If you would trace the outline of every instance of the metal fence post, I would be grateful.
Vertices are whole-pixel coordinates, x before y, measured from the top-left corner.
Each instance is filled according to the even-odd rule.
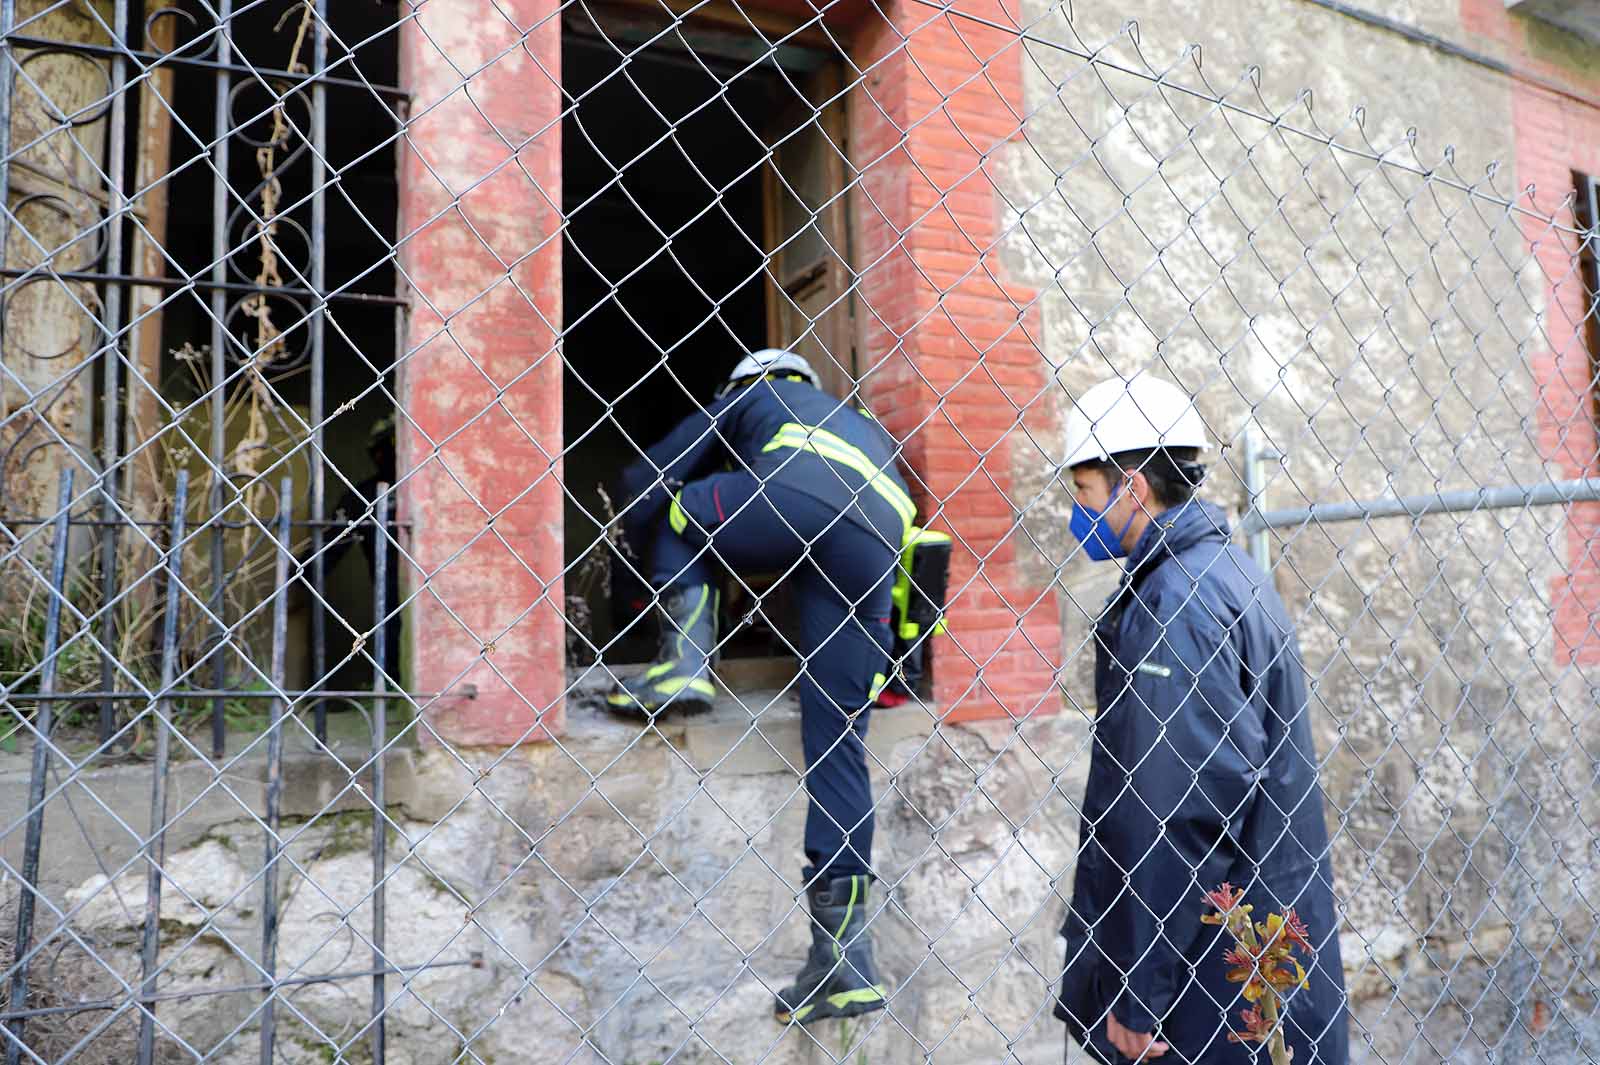
[[[7,1001],[10,1012],[26,1009],[33,924],[43,835],[46,782],[50,765],[51,735],[54,723],[53,702],[47,698],[39,700],[35,717],[35,735],[28,789],[28,815],[21,870],[23,884],[18,903],[12,973]],[[72,498],[73,470],[69,467],[61,471],[52,544],[50,595],[46,611],[39,693],[47,697],[54,692],[57,669],[61,607],[65,595],[64,584],[68,543],[70,536],[69,515]],[[26,1020],[16,1016],[8,1022],[7,1065],[19,1065]]]
[[[374,1065],[383,1065],[385,1058],[386,1001],[385,972],[389,965],[385,949],[387,858],[387,839],[385,763],[387,740],[387,680],[385,666],[387,646],[387,613],[397,607],[387,601],[387,577],[389,562],[389,484],[379,482],[375,504],[374,615],[373,655],[375,663],[373,684],[372,737],[373,764],[371,781],[372,821],[372,872],[374,889],[372,896],[373,974],[371,991],[372,1049]]]
[[[1247,492],[1247,507],[1243,523],[1247,538],[1249,553],[1263,572],[1271,572],[1270,535],[1266,528],[1254,526],[1254,520],[1265,505],[1266,475],[1265,469],[1268,462],[1281,458],[1281,453],[1267,444],[1260,426],[1253,422],[1246,427],[1243,434],[1245,487]]]
[[[177,476],[166,565],[166,592],[162,636],[161,685],[155,700],[155,744],[152,774],[149,833],[143,848],[146,867],[146,905],[142,935],[140,996],[141,1012],[137,1054],[138,1065],[153,1065],[154,1055],[156,977],[160,937],[160,917],[167,808],[171,693],[176,673],[182,578],[182,554],[184,549],[188,483],[187,470],[180,470]]]
[[[107,174],[111,177],[107,191],[106,216],[109,221],[106,252],[105,315],[102,343],[96,357],[103,358],[100,491],[103,526],[101,530],[101,588],[102,598],[100,674],[102,690],[114,688],[115,670],[112,657],[117,644],[117,611],[112,607],[117,585],[118,523],[122,416],[122,337],[120,327],[124,309],[125,285],[115,278],[122,276],[126,203],[123,186],[126,163],[126,71],[122,50],[128,47],[128,0],[115,0],[112,44],[116,51],[109,60],[112,102],[107,131]],[[103,742],[111,736],[113,725],[114,701],[107,699],[100,704],[100,734]]]
[[[276,962],[279,912],[278,883],[279,831],[282,778],[284,699],[275,696],[270,703],[270,720],[268,724],[265,810],[261,963],[268,985],[262,1012],[260,1036],[260,1060],[263,1065],[272,1065],[275,1038]],[[285,476],[280,482],[275,542],[276,554],[273,605],[271,679],[274,688],[280,691],[284,688],[287,630],[289,565],[292,555],[290,525],[293,503],[291,478]]]

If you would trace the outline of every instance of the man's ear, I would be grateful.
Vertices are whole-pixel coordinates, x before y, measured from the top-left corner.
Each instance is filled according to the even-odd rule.
[[[1142,471],[1135,470],[1125,473],[1125,490],[1134,497],[1142,509],[1149,511],[1153,500],[1153,491],[1147,478]]]

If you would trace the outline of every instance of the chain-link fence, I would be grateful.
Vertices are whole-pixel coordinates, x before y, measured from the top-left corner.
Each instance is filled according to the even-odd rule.
[[[1359,109],[1331,125],[1308,93],[1275,103],[1256,67],[1220,81],[1198,45],[1157,59],[1134,24],[1040,0],[1017,4],[280,0],[2,0],[0,570],[0,902],[7,1062],[1059,1061],[1058,1001],[1105,1056],[1112,1023],[1168,1039],[1167,1060],[1278,1061],[1266,1030],[1288,1032],[1297,1063],[1351,1061],[1579,1061],[1600,1049],[1594,824],[1597,570],[1595,184],[1544,201]],[[1072,469],[1074,421],[1099,381],[1166,380],[1193,397],[1209,443],[1198,503],[1161,507],[1176,453],[1141,454],[1134,507]],[[1444,83],[1492,149],[1511,143],[1502,72],[1470,68],[1464,49],[1273,30],[1300,17],[1269,5],[1217,14],[1304,77],[1400,62]],[[1224,878],[1261,917],[1288,908],[1306,984],[1271,967],[1283,936],[1225,958],[1227,922],[1190,937]],[[945,602],[918,632],[890,590],[910,527],[949,538]],[[1128,566],[1096,562],[1073,499],[1151,532]],[[771,346],[806,358],[826,396],[780,373],[725,384],[742,357]],[[783,409],[754,447],[750,396]],[[1175,541],[1202,514],[1205,565]],[[1389,109],[1404,118],[1411,90],[1385,82]],[[1166,607],[1138,590],[1161,571]]]

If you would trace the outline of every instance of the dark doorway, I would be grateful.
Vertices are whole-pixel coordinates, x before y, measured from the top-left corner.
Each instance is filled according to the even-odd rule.
[[[602,525],[610,514],[605,497],[621,468],[712,395],[740,356],[768,344],[773,334],[764,249],[770,239],[770,180],[765,177],[773,119],[797,100],[795,85],[830,61],[828,53],[791,47],[751,68],[767,46],[748,28],[684,25],[675,31],[640,9],[587,7],[567,14],[561,59],[568,111],[563,130],[563,208],[568,220],[564,250],[564,422],[569,622],[584,629],[609,663],[647,660],[655,651],[654,625],[631,625],[627,607],[615,611],[600,575]],[[772,654],[772,633],[746,625],[723,650],[725,659]],[[594,660],[591,648],[571,647],[574,665]],[[624,63],[621,56],[653,41]]]

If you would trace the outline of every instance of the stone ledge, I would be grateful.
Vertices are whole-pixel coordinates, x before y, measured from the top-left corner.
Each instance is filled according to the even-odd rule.
[[[584,768],[597,773],[638,749],[669,743],[701,773],[722,779],[776,773],[797,775],[803,766],[798,698],[792,691],[723,692],[709,714],[667,720],[641,736],[641,726],[574,701],[560,745]],[[114,762],[81,769],[67,788],[48,802],[40,882],[48,894],[63,890],[100,871],[97,855],[117,867],[131,858],[139,843],[129,832],[147,833],[152,763]],[[227,737],[232,756],[215,765],[204,757],[172,762],[169,772],[168,851],[195,844],[219,825],[265,814],[266,746],[259,733],[238,732]],[[319,749],[306,728],[286,723],[281,812],[286,820],[366,809],[369,772],[357,772],[371,755],[364,718],[353,714],[331,716],[327,747]],[[424,819],[459,796],[432,793],[442,782],[437,775],[424,782],[418,771],[415,728],[385,756],[387,802]],[[0,764],[0,824],[12,829],[0,840],[0,858],[20,865],[32,748],[25,746]],[[936,728],[936,710],[915,704],[873,713],[867,746],[876,763],[895,773],[892,751],[905,740],[927,738]],[[462,751],[469,763],[486,764],[500,757],[505,748],[478,748]],[[52,770],[52,788],[60,782],[65,768],[58,760]],[[185,810],[204,791],[206,796]]]
[[[721,691],[709,714],[670,718],[649,730],[646,743],[659,738],[679,748],[701,772],[741,776],[799,771],[804,766],[799,698],[792,688],[734,692]],[[562,745],[584,752],[620,751],[639,738],[641,726],[597,708],[598,698],[583,699],[580,691],[571,700]],[[867,735],[868,752],[887,766],[894,746],[906,739],[928,737],[938,725],[939,709],[931,704],[913,702],[897,708],[873,710]]]

